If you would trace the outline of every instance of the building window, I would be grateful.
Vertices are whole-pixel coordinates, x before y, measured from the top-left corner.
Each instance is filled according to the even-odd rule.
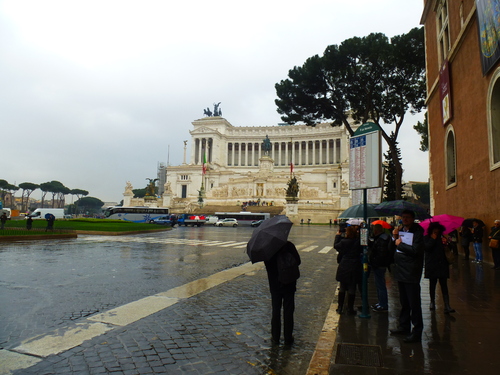
[[[181,181],[185,181],[189,180],[189,176],[187,175],[180,175],[180,179]]]
[[[181,185],[181,198],[187,198],[187,185]]]
[[[487,103],[488,107],[488,138],[490,162],[490,169],[492,170],[500,167],[500,78],[500,69],[497,69],[494,74],[491,80],[488,95],[488,99]]]
[[[440,0],[437,10],[437,33],[438,45],[439,67],[445,61],[451,48],[450,43],[449,21],[448,12],[448,0]]]
[[[449,126],[445,140],[445,149],[446,155],[445,153],[446,171],[446,186],[451,187],[456,185],[456,156],[455,137],[453,129],[451,126]]]

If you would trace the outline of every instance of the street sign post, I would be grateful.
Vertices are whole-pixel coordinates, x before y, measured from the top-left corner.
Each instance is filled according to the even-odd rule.
[[[381,135],[379,126],[372,122],[367,122],[359,127],[351,138],[349,154],[350,158],[350,167],[349,186],[350,190],[363,190],[364,218],[365,225],[367,225],[367,189],[382,187],[381,139]],[[362,295],[362,312],[359,316],[362,318],[370,318],[368,307],[367,287],[368,283],[368,248],[369,228],[367,227],[360,231],[361,241],[363,248],[363,272]]]

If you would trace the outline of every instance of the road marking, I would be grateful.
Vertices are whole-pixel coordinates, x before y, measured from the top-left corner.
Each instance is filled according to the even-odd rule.
[[[235,242],[235,243],[227,245],[220,246],[223,247],[231,247],[242,246],[244,243],[246,247],[247,242]]]
[[[35,357],[13,352],[6,350],[0,350],[0,374],[10,374],[17,370],[24,369],[32,366],[41,361],[42,359]]]
[[[56,329],[46,334],[40,335],[23,341],[21,345],[9,350],[0,350],[0,374],[9,374],[13,371],[28,368],[40,361],[39,357],[45,357],[61,353],[114,329],[125,326],[171,306],[183,299],[189,298],[244,274],[251,275],[264,267],[263,263],[254,264],[248,262],[239,266],[231,268],[171,289],[167,291],[150,296],[87,318],[73,325]]]
[[[302,250],[302,252],[310,252],[318,247],[319,246],[309,246]]]
[[[82,344],[83,342],[105,333],[114,328],[102,323],[97,323],[83,322],[71,327],[63,327],[42,335],[26,340],[19,346],[14,349],[15,352],[33,355],[39,357],[46,357],[52,354],[57,354],[65,351]]]
[[[150,296],[145,298],[144,298],[116,308],[103,313],[92,316],[88,320],[119,326],[125,326],[162,310],[178,302],[178,298],[167,298],[160,296]]]
[[[324,254],[326,254],[334,248],[331,246],[328,246],[324,247],[321,251],[320,249],[319,253]]]

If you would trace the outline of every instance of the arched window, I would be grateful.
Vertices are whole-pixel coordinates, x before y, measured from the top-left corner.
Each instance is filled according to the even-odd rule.
[[[452,125],[450,125],[447,130],[447,134],[445,140],[445,145],[446,179],[446,186],[451,187],[456,185],[456,157],[455,136]]]
[[[500,69],[497,69],[493,76],[492,81],[491,79],[488,95],[488,128],[490,168],[492,170],[500,167],[500,79]]]

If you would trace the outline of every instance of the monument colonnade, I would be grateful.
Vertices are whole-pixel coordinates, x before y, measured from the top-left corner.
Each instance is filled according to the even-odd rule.
[[[332,138],[330,139],[323,139],[279,141],[272,141],[272,148],[269,156],[274,160],[274,165],[279,166],[289,165],[292,161],[296,166],[330,164],[337,164],[341,162],[341,142],[340,138]],[[226,160],[222,161],[225,166],[259,166],[259,159],[264,155],[261,146],[262,142],[228,141],[226,149]],[[198,165],[202,165],[205,156],[208,163],[212,162],[213,158],[212,151],[214,142],[213,138],[198,137],[194,139],[194,164]]]

